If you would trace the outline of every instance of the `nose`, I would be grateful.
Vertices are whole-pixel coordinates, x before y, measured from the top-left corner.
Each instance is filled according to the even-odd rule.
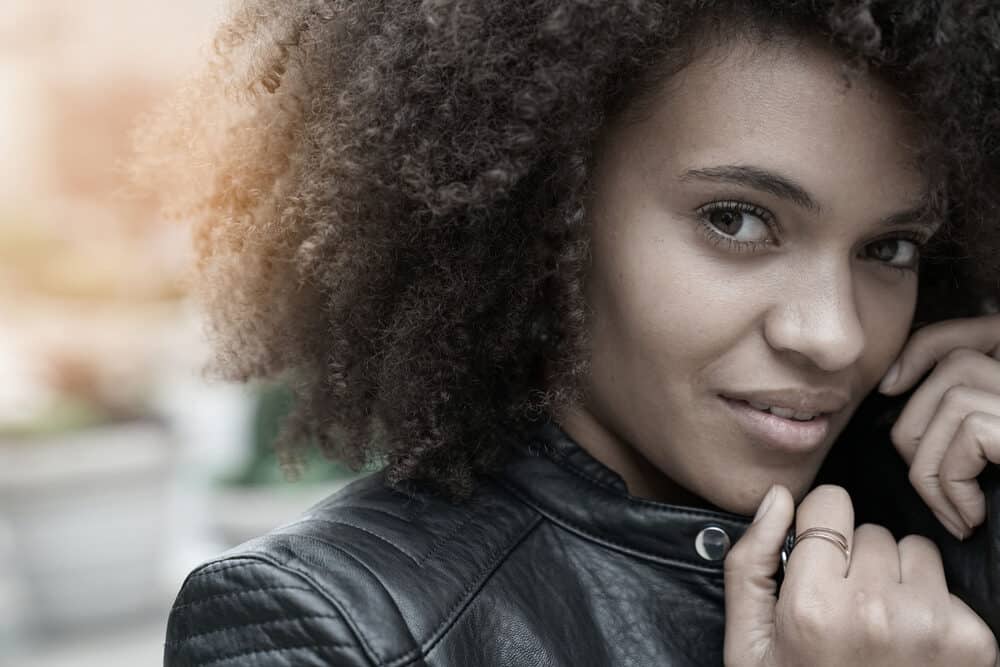
[[[779,289],[773,305],[765,318],[764,331],[765,338],[773,349],[801,358],[826,371],[833,372],[849,366],[859,359],[866,343],[864,330],[859,313],[849,266],[822,266],[814,262],[799,279],[787,282]]]

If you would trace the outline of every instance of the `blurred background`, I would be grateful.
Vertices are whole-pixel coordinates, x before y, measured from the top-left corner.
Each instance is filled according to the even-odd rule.
[[[122,162],[128,158],[133,124],[167,95],[206,53],[212,31],[226,9],[225,0],[6,0],[0,4],[0,666],[135,666],[161,664],[166,615],[185,574],[198,563],[244,540],[289,520],[354,477],[331,462],[312,466],[298,483],[284,481],[269,447],[288,399],[281,387],[228,385],[203,379],[200,370],[209,357],[198,310],[185,287],[190,257],[189,231],[183,220],[161,218],[153,205],[126,191]]]

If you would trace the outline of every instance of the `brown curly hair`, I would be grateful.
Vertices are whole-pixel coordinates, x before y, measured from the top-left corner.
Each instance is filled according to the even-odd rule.
[[[991,1],[788,0],[780,2],[617,0],[245,0],[218,31],[209,65],[140,135],[144,175],[160,186],[179,215],[194,215],[199,287],[218,354],[211,370],[228,380],[275,379],[287,383],[297,400],[277,444],[285,469],[294,470],[309,442],[355,466],[381,460],[390,483],[421,479],[456,499],[470,494],[476,474],[499,466],[509,449],[502,435],[577,399],[587,368],[587,315],[582,288],[588,261],[586,200],[595,141],[609,121],[638,111],[663,80],[692,60],[702,44],[745,34],[760,40],[807,35],[827,40],[845,56],[845,76],[867,67],[894,86],[929,129],[920,153],[933,185],[933,206],[946,222],[933,253],[923,261],[916,324],[978,313],[1000,283],[998,146],[1000,142],[1000,5]]]

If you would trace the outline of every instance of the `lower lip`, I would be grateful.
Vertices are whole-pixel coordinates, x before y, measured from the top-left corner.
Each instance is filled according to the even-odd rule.
[[[829,415],[818,416],[809,421],[798,421],[781,417],[755,409],[746,402],[719,396],[733,413],[741,427],[749,436],[761,442],[767,447],[790,452],[805,452],[813,450],[823,443],[829,431]]]

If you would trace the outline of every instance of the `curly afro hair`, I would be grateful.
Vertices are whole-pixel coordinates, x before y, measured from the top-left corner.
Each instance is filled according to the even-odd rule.
[[[587,363],[587,313],[582,288],[589,256],[585,206],[596,139],[611,119],[636,111],[664,79],[691,61],[702,44],[744,34],[760,40],[801,36],[824,39],[844,55],[845,77],[866,68],[890,83],[929,129],[919,151],[935,195],[929,199],[946,223],[922,269],[915,324],[979,313],[1000,285],[1000,163],[1000,5],[990,0],[791,0],[762,2],[622,0],[244,0],[218,31],[209,65],[140,135],[144,174],[166,193],[177,214],[195,218],[198,286],[218,355],[209,370],[228,380],[272,379],[287,383],[296,400],[276,445],[283,465],[293,475],[311,445],[356,467],[378,461],[391,485],[419,479],[452,498],[466,497],[478,474],[501,465],[510,447],[504,435],[579,398]]]

